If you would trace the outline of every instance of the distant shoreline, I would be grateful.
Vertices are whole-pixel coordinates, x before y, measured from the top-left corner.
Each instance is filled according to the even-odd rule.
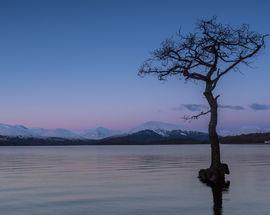
[[[34,144],[32,145],[28,144],[24,145],[8,144],[0,144],[0,147],[9,147],[7,146],[16,147],[30,147],[34,146],[38,147],[49,146],[55,147],[68,146],[106,146],[172,146],[197,145],[210,145],[209,143],[205,144],[206,143],[201,143],[191,144],[185,143],[183,144],[53,144],[55,145],[49,144]],[[220,145],[269,145],[270,147],[270,144],[262,143],[224,143]]]
[[[0,146],[78,146],[91,145],[95,146],[102,145],[141,145],[188,145],[209,144],[209,141],[204,136],[200,136],[195,138],[187,137],[170,137],[162,136],[158,135],[153,132],[142,132],[125,136],[118,136],[96,140],[78,139],[52,138],[16,137],[0,136]],[[228,145],[248,145],[252,144],[257,145],[268,145],[270,138],[270,133],[254,133],[250,134],[245,134],[233,136],[220,137],[221,144]]]

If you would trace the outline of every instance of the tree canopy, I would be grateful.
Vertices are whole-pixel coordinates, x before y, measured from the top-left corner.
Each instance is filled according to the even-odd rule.
[[[173,37],[162,42],[161,47],[153,51],[150,58],[143,63],[139,71],[139,75],[151,74],[152,73],[158,75],[159,80],[165,80],[168,76],[177,75],[181,75],[187,80],[197,80],[206,82],[211,85],[211,90],[213,90],[222,76],[233,70],[237,70],[240,64],[250,65],[250,58],[256,55],[265,45],[265,38],[267,35],[260,34],[250,30],[249,25],[244,24],[239,27],[233,27],[229,25],[225,25],[217,22],[217,19],[214,17],[208,20],[202,20],[198,22],[193,33],[190,33],[186,35],[179,33]]]

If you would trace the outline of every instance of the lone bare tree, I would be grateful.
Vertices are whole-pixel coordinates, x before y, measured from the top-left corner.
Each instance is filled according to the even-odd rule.
[[[194,32],[184,35],[179,33],[175,36],[162,42],[161,47],[153,51],[150,58],[143,63],[139,71],[139,75],[153,74],[157,75],[160,80],[163,80],[170,76],[178,75],[182,76],[186,80],[193,80],[205,83],[205,89],[203,93],[209,105],[209,110],[190,117],[189,119],[195,119],[202,115],[211,114],[208,128],[209,138],[211,145],[211,166],[207,169],[200,170],[199,177],[203,182],[212,185],[225,183],[225,174],[229,174],[229,169],[227,164],[221,164],[219,138],[216,129],[218,118],[217,109],[218,111],[218,97],[221,95],[214,95],[213,92],[222,77],[232,71],[239,70],[239,64],[251,65],[250,59],[258,54],[261,49],[265,47],[265,37],[267,36],[250,30],[248,25],[243,25],[239,27],[234,27],[230,25],[226,25],[219,23],[215,17],[208,20],[200,20],[197,24]]]

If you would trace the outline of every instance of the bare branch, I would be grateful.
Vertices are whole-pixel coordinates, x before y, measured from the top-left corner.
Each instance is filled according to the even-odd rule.
[[[212,91],[216,86],[216,85],[220,78],[233,69],[239,64],[242,63],[246,64],[248,66],[249,64],[245,60],[252,57],[257,54],[260,49],[264,46],[264,37],[266,36],[263,36],[261,40],[261,44],[256,44],[257,47],[249,53],[243,56],[242,55],[242,51],[238,59],[234,60],[234,62],[230,65],[222,72],[218,74],[217,73],[217,77],[213,80],[213,84]]]
[[[202,116],[205,115],[206,115],[212,111],[210,110],[206,111],[205,112],[203,111],[196,115],[189,116],[185,116],[183,117],[184,121],[189,121],[189,122],[193,120],[197,119]]]
[[[176,75],[183,76],[187,80],[194,80],[206,82],[211,82],[212,86],[212,90],[215,88],[220,78],[232,70],[238,69],[238,65],[243,64],[249,66],[249,62],[248,60],[258,53],[264,46],[264,39],[269,35],[264,35],[251,31],[248,25],[244,25],[235,28],[229,25],[225,25],[218,23],[215,17],[209,20],[202,20],[198,23],[194,33],[183,35],[179,33],[175,36],[162,42],[161,47],[152,52],[152,56],[142,66],[139,71],[139,75],[152,74],[156,74],[160,80],[163,80],[170,76]]]

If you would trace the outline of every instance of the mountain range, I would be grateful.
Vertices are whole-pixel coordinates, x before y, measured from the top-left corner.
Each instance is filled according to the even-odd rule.
[[[143,131],[148,130],[153,132],[163,137],[173,135],[188,137],[202,132],[190,131],[181,130],[181,126],[173,124],[165,123],[166,122],[149,121],[129,130],[125,131],[119,131],[101,127],[96,128],[92,129],[88,129],[81,131],[75,131],[59,128],[55,129],[33,128],[29,128],[22,125],[14,125],[0,124],[0,135],[9,137],[32,138],[58,138],[71,139],[94,140],[98,140],[106,138],[127,136],[133,134]]]
[[[89,139],[96,140],[110,137],[115,136],[122,136],[132,134],[140,131],[147,130],[151,130],[158,134],[164,136],[168,135],[168,131],[178,130],[183,135],[188,135],[188,133],[195,131],[186,131],[179,125],[162,122],[154,121],[149,121],[135,127],[131,129],[123,131],[109,129],[109,128],[100,127],[88,129],[81,131],[76,131],[60,128],[55,129],[35,128],[29,128],[23,125],[16,125],[0,124],[0,135],[4,136],[15,137],[23,137],[44,138],[48,138],[53,137],[57,138],[74,139]],[[220,130],[219,133],[222,136],[226,136],[243,134],[252,133],[262,133],[269,132],[270,129],[262,129],[256,126],[245,126],[238,129],[234,129],[233,131],[227,130]]]
[[[124,131],[119,131],[101,127],[91,129],[87,129],[83,131],[74,131],[60,128],[56,129],[32,128],[28,128],[22,125],[14,125],[0,124],[0,145],[140,145],[163,144],[202,144],[209,143],[208,134],[204,132],[183,130],[181,126],[162,122],[151,121],[142,124],[134,128]],[[247,135],[237,135],[221,137],[221,143],[260,143],[269,142],[269,133],[258,132]]]

